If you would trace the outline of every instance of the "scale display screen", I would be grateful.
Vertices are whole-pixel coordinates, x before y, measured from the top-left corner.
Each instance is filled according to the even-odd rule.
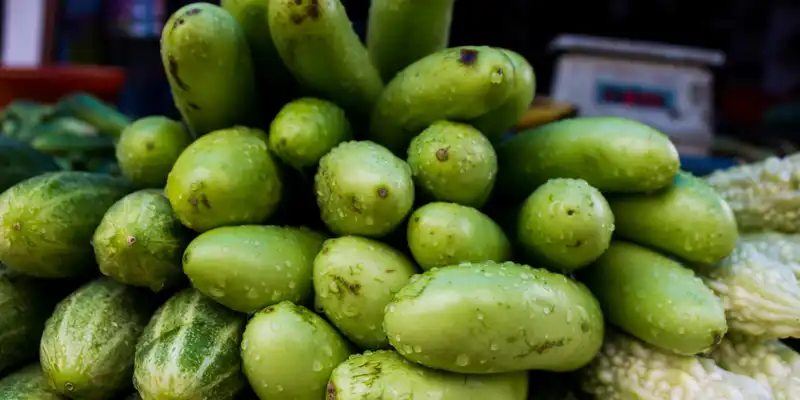
[[[601,83],[597,84],[597,102],[601,104],[615,104],[636,107],[654,109],[662,109],[667,111],[674,110],[674,99],[673,92],[668,90],[637,85],[628,85],[612,83]]]

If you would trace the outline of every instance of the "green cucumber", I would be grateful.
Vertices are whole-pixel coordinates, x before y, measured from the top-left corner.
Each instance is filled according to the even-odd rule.
[[[185,289],[166,301],[155,313],[136,344],[133,383],[143,400],[188,399],[203,399],[226,400],[234,398],[247,384],[241,372],[241,360],[239,346],[245,326],[245,315],[227,309],[193,289]]]
[[[28,275],[46,278],[61,278],[82,275],[94,268],[95,259],[91,243],[92,236],[108,208],[135,188],[129,181],[103,174],[69,171],[43,174],[19,183],[0,195],[0,261],[10,268]]]
[[[192,133],[196,136],[237,125],[250,125],[258,122],[258,105],[252,56],[242,27],[230,13],[216,5],[203,2],[195,2],[182,7],[171,16],[164,26],[161,38],[161,59],[168,78],[175,104]]]
[[[46,322],[40,346],[40,359],[43,371],[51,387],[60,394],[76,400],[102,400],[119,394],[130,388],[134,364],[135,345],[156,306],[153,297],[133,287],[124,285],[104,277],[87,283],[58,304],[53,314]]]

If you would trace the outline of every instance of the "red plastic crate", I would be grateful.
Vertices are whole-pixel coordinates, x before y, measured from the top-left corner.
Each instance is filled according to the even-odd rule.
[[[4,107],[13,100],[25,99],[48,103],[56,101],[64,95],[78,91],[89,93],[105,101],[113,103],[117,101],[125,82],[125,70],[117,67],[83,65],[81,66],[51,66],[36,68],[0,68],[0,108]]]

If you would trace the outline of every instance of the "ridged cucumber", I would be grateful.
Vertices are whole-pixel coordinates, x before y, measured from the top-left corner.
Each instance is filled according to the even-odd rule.
[[[0,399],[5,400],[65,400],[67,399],[50,388],[39,364],[35,363],[26,366],[0,380]]]
[[[239,347],[245,324],[245,315],[227,309],[193,289],[185,289],[166,301],[156,312],[144,330],[136,346],[133,383],[143,400],[190,399],[203,399],[226,400],[231,399],[247,385],[241,370]]]
[[[155,306],[152,295],[135,288],[121,284],[104,277],[87,283],[57,305],[55,312],[46,322],[40,346],[40,362],[50,385],[56,391],[75,400],[100,400],[112,397],[130,388],[134,364],[134,356],[136,341],[147,323]]]
[[[10,268],[28,275],[46,278],[60,278],[81,275],[91,270],[95,263],[91,240],[95,229],[110,206],[135,188],[129,181],[107,175],[73,171],[63,171],[43,174],[19,183],[0,195],[0,260]]]

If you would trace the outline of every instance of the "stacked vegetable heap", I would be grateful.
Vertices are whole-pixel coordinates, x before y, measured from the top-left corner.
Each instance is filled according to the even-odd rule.
[[[372,1],[366,46],[359,41],[339,0],[228,0],[217,6],[196,2],[173,14],[162,34],[162,56],[182,122],[152,115],[127,125],[113,142],[121,174],[73,169],[57,171],[44,154],[22,144],[6,145],[0,177],[0,262],[0,399],[93,399],[196,400],[200,399],[477,400],[565,399],[591,396],[600,399],[800,399],[800,356],[780,339],[800,337],[800,213],[798,206],[799,155],[738,167],[702,179],[681,171],[676,149],[665,135],[639,122],[618,118],[572,118],[503,138],[534,98],[534,73],[527,60],[511,50],[483,46],[447,47],[453,0]]]

